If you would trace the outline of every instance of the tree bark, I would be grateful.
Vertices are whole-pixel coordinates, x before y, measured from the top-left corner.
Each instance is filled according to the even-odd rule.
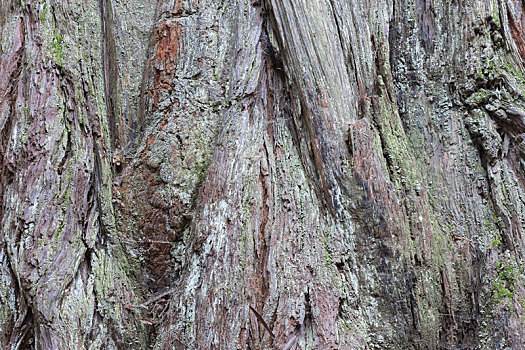
[[[525,215],[525,4],[520,0],[382,0],[378,1],[292,0],[38,1],[6,0],[0,2],[0,228],[0,345],[7,349],[71,349],[522,349],[525,345],[525,273],[523,266]]]

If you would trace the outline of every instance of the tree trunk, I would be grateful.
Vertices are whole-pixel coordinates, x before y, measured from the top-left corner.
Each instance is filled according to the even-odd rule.
[[[492,349],[521,349],[525,347],[525,272],[523,266],[525,213],[525,2],[519,0],[360,0],[167,0],[163,1],[73,0],[1,0],[0,9],[0,345],[7,349]]]

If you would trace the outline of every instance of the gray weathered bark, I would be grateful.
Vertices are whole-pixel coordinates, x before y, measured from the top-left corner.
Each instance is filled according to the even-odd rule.
[[[411,349],[468,348],[520,349],[525,347],[525,290],[523,265],[525,212],[525,36],[525,4],[520,0],[433,1],[427,0],[244,0],[98,1],[0,1],[0,201],[1,238],[0,251],[0,345],[14,349],[115,349]]]

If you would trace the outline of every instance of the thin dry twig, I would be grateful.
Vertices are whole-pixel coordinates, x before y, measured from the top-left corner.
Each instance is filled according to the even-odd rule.
[[[259,321],[269,333],[271,337],[271,338],[275,338],[274,334],[273,333],[270,329],[263,317],[250,305],[249,306],[250,310],[254,313],[256,317]]]
[[[162,298],[175,292],[177,288],[173,288],[161,293],[156,296],[151,298],[145,302],[139,305],[139,307],[143,307],[144,308],[148,305]]]

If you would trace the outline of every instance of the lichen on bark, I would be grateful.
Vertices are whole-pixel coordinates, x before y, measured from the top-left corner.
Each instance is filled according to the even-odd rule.
[[[97,1],[0,1],[0,225],[0,345],[8,348],[155,349],[357,349],[522,348],[525,290],[522,252],[525,209],[525,148],[524,11],[522,1],[387,0],[350,2],[341,0],[235,0]]]

